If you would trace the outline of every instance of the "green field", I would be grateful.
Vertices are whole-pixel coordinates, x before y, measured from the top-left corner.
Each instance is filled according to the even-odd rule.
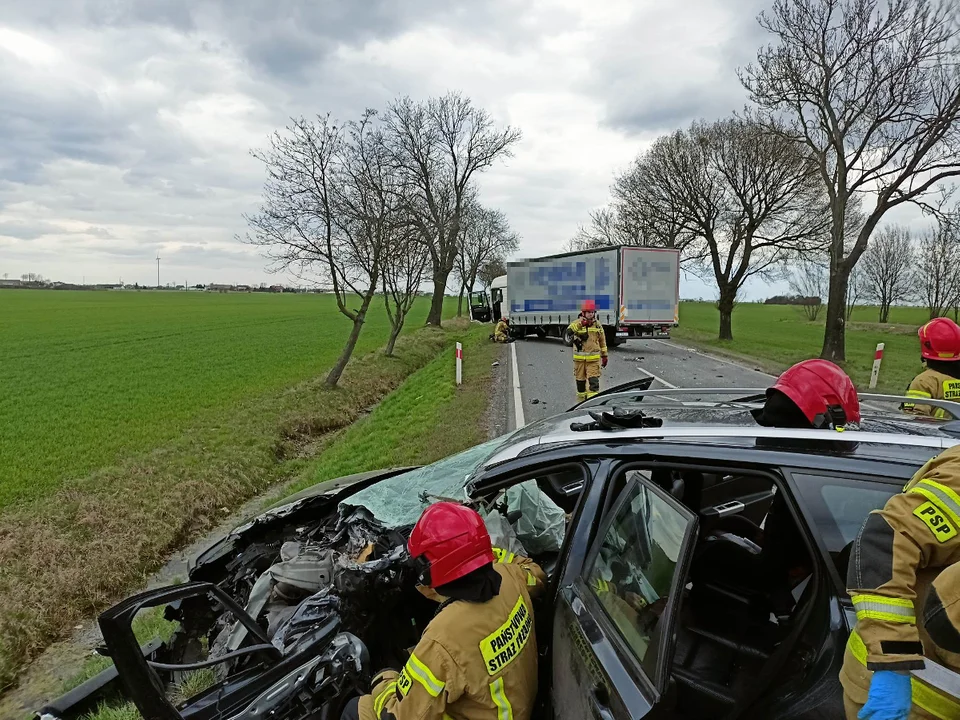
[[[124,292],[0,291],[0,460],[0,507],[50,494],[67,478],[79,476],[175,438],[206,412],[222,410],[245,398],[278,389],[328,370],[341,350],[351,323],[338,312],[332,295]],[[390,325],[379,302],[373,309],[358,343],[357,356],[385,343]],[[424,299],[412,310],[407,327],[419,327],[427,315],[428,301]]]
[[[674,339],[764,361],[774,373],[802,359],[819,356],[824,332],[823,316],[816,322],[807,321],[799,307],[741,303],[733,313],[733,341],[718,341],[719,313],[712,303],[685,302],[680,305],[679,327],[672,332]],[[867,388],[877,343],[884,342],[885,346],[877,391],[901,393],[921,368],[916,329],[929,319],[925,308],[907,307],[892,307],[889,324],[877,324],[877,309],[870,307],[857,307],[854,312],[846,333],[846,361],[843,366],[858,387]]]

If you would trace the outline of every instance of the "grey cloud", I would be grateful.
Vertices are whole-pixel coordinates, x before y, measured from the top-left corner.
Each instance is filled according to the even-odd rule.
[[[14,238],[21,240],[32,240],[60,231],[57,227],[47,222],[38,221],[32,222],[25,220],[9,220],[7,221],[0,221],[0,236],[4,236]]]
[[[748,98],[738,79],[737,70],[755,58],[757,49],[769,39],[756,22],[756,17],[766,4],[761,0],[740,0],[724,4],[718,1],[714,7],[729,11],[727,24],[715,29],[716,41],[712,46],[690,47],[681,33],[668,37],[669,43],[658,35],[658,28],[646,26],[648,19],[639,13],[623,25],[617,39],[611,43],[611,49],[595,65],[586,90],[603,101],[607,110],[605,121],[609,127],[631,134],[644,135],[660,134],[682,127],[699,118],[716,119],[741,109]],[[662,56],[651,59],[644,56],[644,37],[654,38],[668,47]],[[637,38],[633,52],[627,39]],[[696,19],[691,18],[689,27],[697,29]]]

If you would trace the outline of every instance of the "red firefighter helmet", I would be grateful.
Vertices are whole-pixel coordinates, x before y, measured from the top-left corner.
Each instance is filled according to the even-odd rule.
[[[434,587],[442,586],[494,561],[491,539],[481,516],[473,509],[451,502],[438,502],[428,507],[423,513],[412,531],[408,544],[409,553],[415,560],[420,558],[424,571],[422,575],[424,584]]]
[[[595,301],[591,299],[587,299],[583,301],[581,308],[581,312],[595,312],[596,308]]]
[[[796,364],[781,374],[773,386],[767,390],[767,395],[776,390],[787,396],[801,411],[814,428],[841,426],[851,422],[856,423],[860,421],[860,407],[857,392],[852,382],[845,372],[832,362],[821,359],[809,359]]]
[[[921,356],[928,360],[955,361],[960,360],[960,326],[950,319],[941,317],[933,319],[918,329],[918,333],[921,349]]]

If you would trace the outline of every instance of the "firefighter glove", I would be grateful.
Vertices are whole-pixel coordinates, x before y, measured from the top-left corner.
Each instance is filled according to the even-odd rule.
[[[876,671],[873,675],[869,690],[867,702],[860,711],[857,717],[861,720],[907,720],[911,710],[911,683],[910,676],[893,671]]]
[[[604,355],[601,359],[601,366],[602,368],[606,368],[608,363],[608,357]]]

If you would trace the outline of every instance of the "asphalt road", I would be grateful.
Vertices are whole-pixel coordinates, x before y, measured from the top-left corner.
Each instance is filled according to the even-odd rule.
[[[610,351],[610,358],[601,380],[601,389],[648,376],[656,378],[651,388],[690,387],[715,388],[766,388],[774,377],[767,374],[681,346],[671,341],[633,339]],[[561,341],[553,339],[538,340],[531,337],[511,344],[509,352],[511,390],[508,394],[510,428],[567,410],[577,402],[572,366],[572,349],[564,346]],[[519,397],[522,414],[515,412]],[[705,400],[711,396],[698,396]]]

